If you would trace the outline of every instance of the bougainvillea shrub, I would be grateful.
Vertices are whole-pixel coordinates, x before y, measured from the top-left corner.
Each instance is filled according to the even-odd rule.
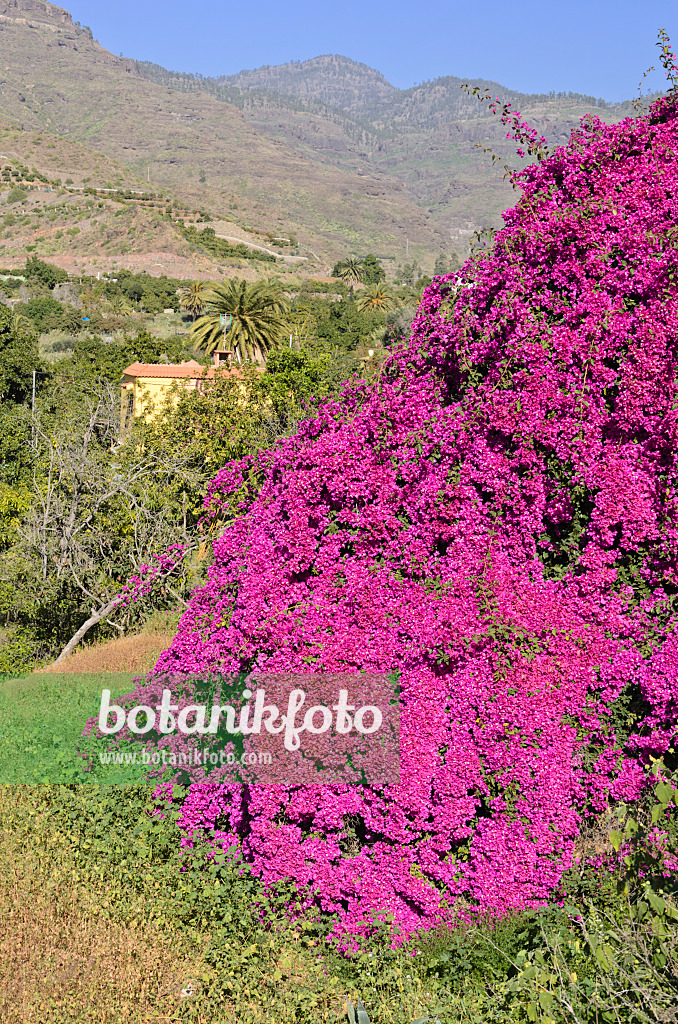
[[[475,906],[493,912],[535,905],[553,893],[570,861],[583,816],[639,794],[647,759],[667,751],[675,736],[678,687],[676,622],[678,501],[678,106],[672,96],[656,102],[647,115],[610,126],[588,117],[569,142],[515,176],[523,194],[489,251],[466,262],[458,288],[453,277],[435,279],[424,295],[411,335],[372,384],[356,383],[272,451],[224,468],[211,484],[206,513],[225,520],[207,583],[194,593],[173,644],[157,664],[160,671],[401,671],[401,784],[395,788],[273,786],[245,788],[195,785],[182,805],[186,843],[205,830],[219,847],[239,844],[253,871],[266,881],[291,878],[348,933],[366,932],[374,916],[392,920],[405,934]]]

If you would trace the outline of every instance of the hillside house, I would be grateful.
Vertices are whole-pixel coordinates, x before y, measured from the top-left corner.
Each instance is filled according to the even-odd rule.
[[[205,380],[214,379],[216,373],[220,377],[229,375],[238,376],[242,370],[231,367],[224,358],[224,353],[217,352],[214,358],[214,366],[206,367],[194,360],[183,361],[179,364],[157,364],[133,363],[124,370],[121,385],[120,423],[122,433],[128,428],[134,417],[143,416],[148,420],[153,418],[157,409],[161,407],[168,391],[177,385],[192,390],[200,389]]]

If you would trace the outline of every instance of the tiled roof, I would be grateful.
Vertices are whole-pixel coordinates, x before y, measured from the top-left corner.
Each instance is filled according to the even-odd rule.
[[[159,378],[169,379],[174,378],[189,378],[193,379],[206,378],[213,378],[215,373],[215,366],[205,368],[194,359],[180,365],[145,364],[137,362],[124,369],[123,374],[132,377]],[[219,367],[219,376],[230,374],[238,374],[238,368],[230,369]]]

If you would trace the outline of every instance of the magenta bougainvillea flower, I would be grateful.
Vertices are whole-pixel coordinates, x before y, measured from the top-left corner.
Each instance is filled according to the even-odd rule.
[[[218,848],[237,843],[254,873],[267,882],[290,878],[321,908],[336,915],[337,930],[358,936],[380,917],[408,934],[476,906],[492,912],[537,905],[552,894],[570,863],[583,816],[639,794],[648,758],[663,753],[674,741],[678,706],[678,642],[673,598],[678,591],[678,105],[671,95],[655,103],[647,115],[609,126],[589,116],[568,142],[515,176],[523,194],[488,252],[467,261],[460,278],[437,278],[425,293],[411,334],[372,383],[355,382],[275,449],[224,468],[210,485],[205,514],[227,517],[206,584],[194,593],[172,646],[158,661],[158,671],[399,671],[402,688],[401,785],[392,788],[194,785],[182,804],[186,844],[203,831]],[[512,111],[506,120],[516,141],[526,146],[520,120]]]

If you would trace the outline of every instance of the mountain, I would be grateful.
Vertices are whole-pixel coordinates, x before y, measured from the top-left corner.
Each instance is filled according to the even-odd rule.
[[[384,127],[408,125],[421,129],[460,119],[476,119],[479,115],[478,101],[464,92],[461,87],[464,82],[490,91],[492,95],[527,108],[555,99],[579,102],[588,107],[608,108],[606,101],[575,93],[558,96],[554,94],[526,94],[510,89],[494,81],[480,79],[466,80],[452,76],[441,77],[404,90],[399,89],[390,84],[381,73],[368,66],[339,55],[325,55],[308,60],[244,71],[210,80],[202,79],[244,92],[257,90],[290,97],[340,110],[354,118]]]
[[[395,89],[378,71],[341,56],[328,56],[211,79],[173,72],[153,64],[115,56],[98,44],[91,31],[74,24],[68,11],[41,0],[0,0],[0,112],[20,129],[74,142],[102,154],[91,184],[104,185],[103,160],[114,161],[147,187],[162,190],[180,205],[209,211],[214,219],[228,221],[237,237],[296,237],[310,272],[321,273],[346,252],[374,251],[394,266],[408,254],[430,270],[436,254],[454,249],[464,255],[472,232],[500,224],[500,211],[514,203],[514,193],[475,144],[490,146],[504,160],[512,153],[503,128],[460,88],[461,80],[449,76],[406,90]],[[629,111],[577,95],[527,97],[487,82],[494,94],[511,99],[551,141],[564,141],[583,114],[593,111],[606,120],[617,120]]]
[[[284,138],[276,138],[248,121],[239,108],[202,91],[184,93],[143,77],[133,62],[110,54],[84,29],[74,25],[68,12],[40,0],[0,0],[0,112],[24,129],[38,129],[75,140],[126,164],[137,175],[147,177],[152,187],[167,187],[180,202],[211,211],[211,215],[287,238],[296,234],[316,273],[324,271],[349,249],[371,249],[385,254],[405,246],[405,236],[425,255],[446,249],[447,235],[405,192],[402,183],[386,175],[363,174],[315,159]]]
[[[448,235],[448,244],[465,254],[470,235],[481,229],[499,226],[501,211],[514,203],[515,195],[482,148],[489,148],[503,161],[518,166],[514,145],[506,140],[504,128],[463,85],[465,81],[451,75],[404,90],[396,89],[378,71],[337,54],[213,78],[172,72],[151,63],[136,62],[139,74],[183,93],[208,94],[241,110],[245,120],[267,135],[292,146],[307,158],[384,181],[395,179],[404,186],[404,198],[412,200]],[[523,94],[488,80],[474,79],[465,84],[510,102],[553,144],[563,144],[584,115],[593,113],[609,123],[634,113],[631,103],[608,105],[602,100],[572,92],[565,94]]]
[[[304,61],[275,66],[265,66],[252,71],[242,71],[235,75],[217,78],[216,82],[242,91],[251,90],[261,90],[326,105],[343,111],[355,117],[371,120],[374,111],[397,95],[399,91],[379,72],[366,65],[339,55],[326,55]]]

